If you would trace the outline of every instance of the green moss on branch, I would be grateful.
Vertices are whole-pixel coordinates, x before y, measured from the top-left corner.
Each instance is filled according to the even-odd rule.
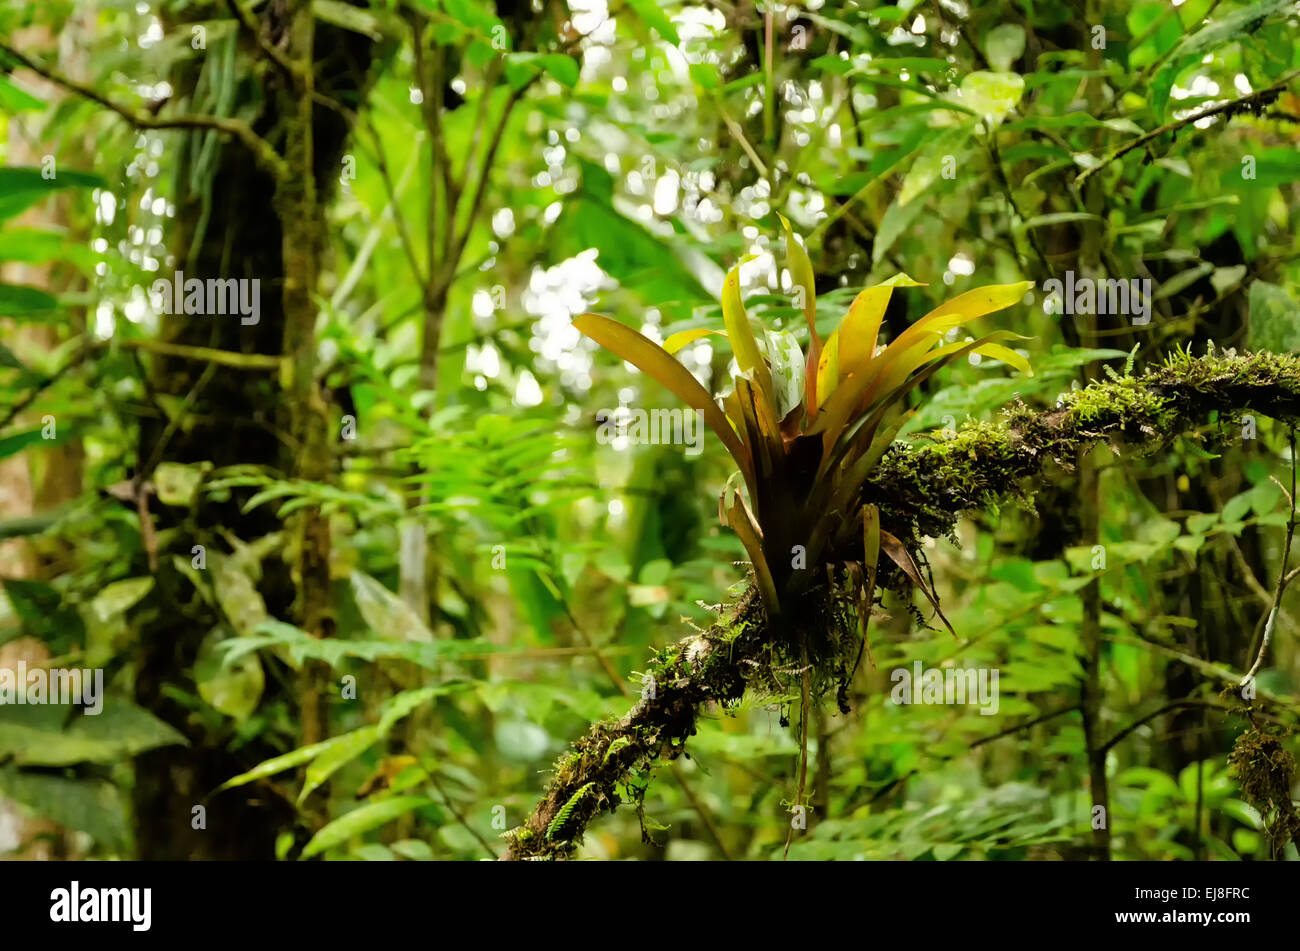
[[[1004,424],[971,424],[950,439],[919,445],[901,442],[892,447],[864,487],[864,500],[879,505],[884,526],[906,541],[950,535],[961,513],[982,510],[1011,497],[1028,499],[1033,491],[1024,484],[1050,462],[1071,466],[1081,450],[1104,439],[1121,438],[1131,451],[1153,451],[1199,424],[1213,411],[1225,416],[1254,411],[1286,422],[1300,420],[1300,357],[1264,353],[1193,356],[1182,351],[1142,377],[1112,378],[1062,396],[1053,408],[1037,413],[1020,404],[1008,410]],[[731,704],[749,690],[780,690],[777,668],[790,657],[789,619],[780,631],[768,621],[752,589],[708,631],[685,638],[653,662],[641,700],[622,719],[599,722],[558,762],[549,788],[524,825],[508,833],[511,843],[505,859],[557,859],[571,855],[590,821],[620,804],[619,789],[661,759],[679,756],[705,703]],[[832,554],[835,561],[861,561],[861,542]],[[822,665],[833,665],[844,653],[825,652]],[[820,670],[824,682],[833,680],[840,670]]]

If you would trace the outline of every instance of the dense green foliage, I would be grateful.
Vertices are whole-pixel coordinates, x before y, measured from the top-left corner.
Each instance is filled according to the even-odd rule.
[[[53,857],[476,859],[519,850],[594,858],[781,858],[800,859],[1296,859],[1292,728],[1300,715],[1299,606],[1285,584],[1291,531],[1300,305],[1300,16],[1293,1],[821,3],[811,6],[498,0],[0,1],[0,579],[0,665],[103,670],[103,712],[0,703],[0,809],[19,830],[0,850]],[[702,447],[606,435],[621,412],[681,406],[672,391],[582,336],[572,320],[594,310],[660,343],[684,331],[668,348],[709,395],[763,391],[779,417],[817,396],[816,359],[861,291],[897,279],[875,318],[882,345],[960,294],[994,284],[1011,295],[925,346],[993,341],[896,394],[911,416],[876,418],[846,457],[873,456],[846,504],[793,508],[787,483],[737,464],[711,431]],[[820,579],[855,604],[825,608],[852,641],[826,692],[811,691],[798,649],[773,653],[751,570],[822,520],[859,547]],[[915,668],[996,671],[995,704],[898,703],[893,672]],[[260,311],[202,316],[155,291],[179,276],[259,283]],[[1073,314],[1077,279],[1123,280],[1135,293],[1124,312]],[[752,424],[724,401],[744,445],[796,460],[800,427]],[[658,688],[687,699],[650,732],[619,720]],[[841,384],[873,351],[846,331],[827,373]],[[717,519],[747,504],[786,520]],[[854,663],[869,613],[869,655]]]

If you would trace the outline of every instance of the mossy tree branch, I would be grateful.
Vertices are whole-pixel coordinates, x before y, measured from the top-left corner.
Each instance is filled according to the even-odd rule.
[[[171,129],[195,129],[219,131],[234,138],[247,147],[264,169],[278,182],[289,178],[292,170],[283,157],[245,121],[226,117],[203,114],[187,114],[159,116],[118,103],[105,96],[89,85],[75,81],[32,59],[5,43],[0,43],[0,60],[7,58],[54,84],[118,115],[136,129],[166,130]]]
[[[1053,408],[1038,413],[1019,404],[1008,411],[1003,424],[974,424],[948,439],[922,445],[895,444],[864,488],[864,499],[879,506],[885,527],[906,541],[950,535],[960,514],[984,509],[1010,497],[1029,499],[1033,490],[1024,483],[1052,461],[1069,467],[1082,449],[1108,439],[1122,439],[1128,452],[1150,452],[1201,424],[1212,411],[1227,415],[1253,411],[1289,422],[1300,418],[1300,357],[1258,354],[1195,357],[1183,352],[1145,375],[1095,383],[1063,396]],[[772,692],[782,689],[773,659],[779,657],[785,632],[776,630],[751,589],[707,631],[687,637],[657,657],[649,666],[641,699],[622,719],[598,722],[558,762],[549,788],[524,825],[511,831],[506,860],[555,859],[571,855],[589,823],[622,802],[617,788],[645,775],[659,759],[675,759],[681,752],[705,704],[731,705],[747,691]],[[849,561],[862,558],[862,550],[833,552],[833,561]]]

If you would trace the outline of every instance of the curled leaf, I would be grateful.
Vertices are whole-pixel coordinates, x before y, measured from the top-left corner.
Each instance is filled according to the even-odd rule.
[[[955,631],[941,609],[937,596],[922,575],[919,568],[911,554],[896,536],[882,529],[880,533],[881,548],[890,558],[922,592],[930,602],[939,618],[956,638]]]

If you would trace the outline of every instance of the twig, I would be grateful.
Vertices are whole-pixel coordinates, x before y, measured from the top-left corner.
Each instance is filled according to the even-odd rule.
[[[1096,165],[1081,172],[1074,180],[1075,187],[1080,186],[1093,175],[1126,154],[1141,147],[1167,133],[1173,132],[1203,119],[1225,113],[1235,113],[1255,102],[1273,98],[1300,74],[1300,70],[1293,70],[1277,82],[1270,86],[1241,97],[1205,109],[1183,118],[1169,122],[1152,131],[1132,140],[1111,153]]]
[[[1264,657],[1271,640],[1277,616],[1280,610],[1283,595],[1288,582],[1294,575],[1287,572],[1287,564],[1296,527],[1296,516],[1295,503],[1297,478],[1296,465],[1296,446],[1295,429],[1293,424],[1290,433],[1290,445],[1292,476],[1290,493],[1283,487],[1283,492],[1288,501],[1289,511],[1278,581],[1258,653],[1252,666],[1243,678],[1239,686],[1243,686],[1252,680],[1262,665]]]
[[[1178,709],[1188,707],[1201,707],[1219,709],[1230,709],[1226,704],[1212,700],[1195,698],[1183,698],[1164,705],[1148,714],[1143,716],[1118,732],[1099,747],[1099,752],[1105,753],[1122,741],[1142,725],[1163,714]]]
[[[283,52],[268,41],[263,34],[259,23],[253,13],[243,8],[237,0],[226,0],[226,4],[232,11],[240,22],[249,32],[260,49],[279,66],[296,86],[302,86],[304,79],[302,66],[288,58]]]
[[[52,374],[42,379],[14,403],[0,420],[0,430],[7,426],[12,420],[32,403],[46,390],[65,375],[70,370],[81,363],[89,352],[91,348],[87,345],[83,345],[67,362]]]
[[[469,823],[455,806],[449,796],[442,787],[435,774],[429,773],[429,779],[443,800],[447,808],[460,825],[462,825],[493,859],[497,859],[497,853],[476,828]]]
[[[66,77],[18,52],[8,45],[0,43],[0,53],[49,81],[117,114],[138,129],[203,129],[219,131],[232,136],[242,142],[279,182],[289,177],[288,164],[267,141],[259,136],[248,123],[237,119],[200,114],[185,114],[168,117],[155,117],[112,101],[89,86]]]
[[[280,370],[287,357],[267,354],[248,354],[214,348],[171,343],[150,339],[119,339],[113,338],[95,345],[99,347],[117,346],[143,350],[152,353],[214,364],[242,370]]]

